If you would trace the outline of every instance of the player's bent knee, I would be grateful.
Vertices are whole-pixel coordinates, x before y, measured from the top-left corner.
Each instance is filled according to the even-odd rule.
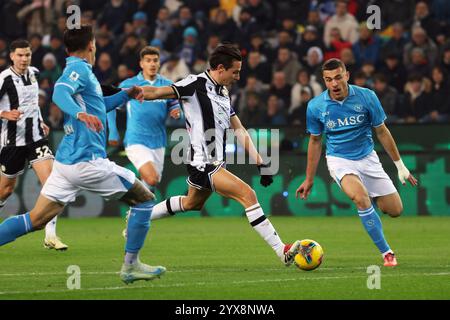
[[[356,194],[352,196],[351,199],[359,209],[365,209],[369,207],[370,207],[371,203],[370,199],[367,194]]]
[[[391,217],[395,218],[400,216],[401,215],[403,211],[403,207],[402,204],[400,204],[396,206],[388,211],[387,214]]]

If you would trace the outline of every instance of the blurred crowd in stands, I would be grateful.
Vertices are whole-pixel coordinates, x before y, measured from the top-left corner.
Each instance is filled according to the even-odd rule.
[[[148,45],[159,47],[161,54],[161,74],[174,82],[190,74],[204,72],[209,55],[220,42],[237,43],[244,57],[240,81],[230,91],[234,108],[246,126],[263,126],[304,125],[308,100],[322,93],[324,86],[320,69],[323,62],[330,58],[341,58],[350,72],[350,83],[373,89],[379,98],[391,123],[414,123],[449,122],[450,104],[450,0],[372,0],[185,0],[0,0],[0,71],[9,66],[8,44],[14,39],[23,38],[30,40],[33,52],[32,65],[40,69],[40,104],[47,123],[55,129],[62,128],[62,112],[51,102],[52,88],[64,68],[66,55],[62,39],[67,18],[66,7],[77,4],[81,9],[81,22],[96,25],[97,58],[94,72],[102,84],[117,85],[125,79],[139,73],[139,50]],[[377,5],[381,10],[381,30],[370,30],[366,21],[373,13],[366,13],[369,5]],[[171,124],[182,126],[182,121]],[[125,125],[123,120],[118,127]]]

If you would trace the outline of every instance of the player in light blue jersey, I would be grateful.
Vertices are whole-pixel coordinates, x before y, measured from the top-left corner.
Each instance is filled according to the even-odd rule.
[[[382,228],[381,221],[376,211],[375,205],[383,212],[388,214],[392,217],[399,217],[403,209],[402,202],[398,193],[390,178],[384,171],[374,148],[372,133],[373,128],[378,139],[398,169],[398,177],[403,185],[407,179],[412,186],[417,186],[417,181],[410,173],[403,163],[395,142],[390,132],[384,123],[386,116],[378,99],[372,90],[348,84],[349,75],[344,64],[339,59],[330,59],[323,64],[322,71],[327,90],[310,101],[307,108],[307,130],[310,134],[306,174],[306,178],[296,191],[296,196],[306,200],[313,186],[313,181],[320,158],[322,145],[322,135],[326,135],[326,153],[327,165],[331,176],[345,193],[355,204],[362,222],[369,235],[383,256],[385,266],[397,266],[397,259],[385,239]]]
[[[153,189],[161,179],[163,169],[165,148],[166,144],[166,128],[165,123],[168,115],[177,120],[180,116],[180,106],[178,100],[174,99],[162,99],[151,101],[140,101],[132,98],[127,104],[127,126],[124,141],[125,149],[128,157],[139,172],[143,181]],[[157,87],[171,85],[172,82],[158,74],[160,63],[159,49],[149,46],[142,49],[140,53],[140,64],[142,71],[137,75],[122,82],[119,86],[121,88],[128,88],[134,86],[146,86],[151,85]],[[109,141],[111,145],[117,145],[120,138],[116,126],[116,114],[115,110],[108,113]]]
[[[143,90],[135,86],[108,97],[103,97],[101,86],[92,71],[92,66],[95,62],[95,40],[91,26],[81,26],[81,28],[65,30],[64,43],[69,54],[66,67],[55,85],[53,100],[64,113],[64,123],[65,135],[58,148],[52,171],[43,188],[35,206],[30,212],[6,219],[0,226],[0,246],[10,242],[25,234],[42,228],[69,203],[75,201],[77,195],[82,189],[97,193],[107,199],[118,199],[130,205],[131,216],[128,225],[128,237],[126,242],[124,263],[120,275],[122,280],[127,284],[136,280],[150,280],[165,273],[165,267],[152,267],[140,262],[138,254],[143,245],[149,228],[154,196],[135,176],[133,172],[117,165],[106,158],[106,122],[107,112],[129,101],[130,98],[137,99],[143,98]]]
[[[180,118],[180,106],[177,99],[162,99],[150,101],[140,101],[132,98],[127,104],[127,126],[124,141],[125,149],[127,156],[138,171],[142,180],[148,185],[153,193],[156,185],[160,182],[163,170],[166,141],[166,129],[165,122],[169,114],[175,119]],[[119,86],[121,88],[128,88],[134,86],[147,86],[149,85],[158,87],[171,85],[172,82],[158,74],[160,66],[160,53],[158,48],[147,46],[140,51],[140,66],[142,70],[139,74],[122,82]],[[116,112],[115,110],[108,113],[109,139],[110,145],[118,145],[120,139],[116,124]],[[126,235],[126,228],[123,233]]]

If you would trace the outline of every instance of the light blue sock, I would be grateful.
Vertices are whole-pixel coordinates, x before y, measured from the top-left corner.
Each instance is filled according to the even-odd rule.
[[[386,252],[390,251],[390,248],[386,241],[383,233],[382,224],[380,219],[378,215],[373,206],[370,207],[370,208],[362,210],[358,210],[359,216],[364,227],[374,243],[382,254],[386,253]]]
[[[29,211],[27,213],[20,215],[10,217],[3,221],[0,225],[0,247],[8,243],[13,241],[17,238],[28,233],[33,231]]]
[[[126,243],[125,250],[128,256],[133,258],[137,258],[137,254],[142,247],[144,243],[147,233],[150,227],[150,219],[154,203],[152,200],[137,205],[130,208],[131,212],[128,220],[127,235],[127,239]],[[125,261],[129,263],[133,263],[135,261]]]

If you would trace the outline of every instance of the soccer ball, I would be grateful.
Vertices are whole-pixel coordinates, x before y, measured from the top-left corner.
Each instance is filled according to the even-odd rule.
[[[323,250],[319,243],[313,240],[307,239],[303,239],[305,240],[301,240],[301,248],[299,253],[294,257],[294,262],[297,267],[302,270],[310,271],[315,269],[321,265],[323,257]]]

